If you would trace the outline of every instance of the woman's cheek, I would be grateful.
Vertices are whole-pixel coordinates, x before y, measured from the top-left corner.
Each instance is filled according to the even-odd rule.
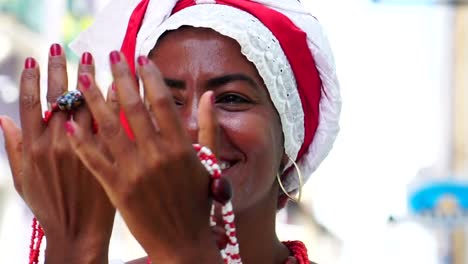
[[[239,209],[250,206],[263,197],[270,189],[272,182],[275,178],[275,174],[278,166],[277,148],[280,148],[281,144],[277,144],[273,127],[264,116],[256,114],[247,114],[235,115],[232,113],[229,115],[224,114],[219,117],[221,129],[225,134],[222,138],[221,147],[225,144],[230,146],[241,153],[245,160],[239,165],[235,176],[231,179],[235,194],[234,203],[241,207]],[[230,142],[223,142],[225,140]]]
[[[225,113],[218,115],[220,125],[223,131],[226,133],[227,137],[235,147],[245,155],[247,159],[252,159],[251,154],[262,153],[272,147],[273,139],[271,131],[271,125],[266,118],[260,115],[254,113],[236,112],[231,113]]]

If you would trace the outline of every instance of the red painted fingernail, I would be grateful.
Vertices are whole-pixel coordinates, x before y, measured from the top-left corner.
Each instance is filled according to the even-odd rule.
[[[116,63],[120,62],[120,53],[117,51],[112,51],[109,56],[110,58],[110,60],[112,64],[116,64]]]
[[[36,62],[34,58],[30,57],[28,57],[25,61],[25,68],[28,69],[35,68],[36,66]]]
[[[140,66],[143,66],[149,63],[149,61],[147,57],[145,56],[139,56],[137,60],[137,61]]]
[[[93,59],[92,54],[88,52],[84,52],[82,55],[81,62],[82,64],[87,65],[91,65],[93,61]]]
[[[62,49],[60,45],[56,43],[54,44],[50,47],[50,52],[51,56],[60,56],[62,53]]]
[[[116,91],[116,87],[114,81],[111,86],[111,89],[114,93]]]
[[[99,132],[99,128],[97,123],[96,120],[93,119],[92,122],[92,131],[95,135],[96,134]]]
[[[84,90],[88,90],[89,89],[91,85],[91,81],[89,77],[87,76],[89,75],[83,74],[79,76],[79,81],[82,85],[84,89]]]
[[[67,134],[72,135],[74,134],[75,130],[75,129],[72,123],[70,122],[72,121],[68,121],[66,122],[65,123],[65,127]]]
[[[43,120],[45,124],[49,124],[48,123],[50,120],[53,114],[53,112],[51,111],[46,111],[44,112],[44,116]]]

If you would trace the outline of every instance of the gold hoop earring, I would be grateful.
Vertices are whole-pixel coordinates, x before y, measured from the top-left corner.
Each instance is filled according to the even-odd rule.
[[[292,201],[297,202],[295,203],[300,203],[302,197],[303,181],[302,173],[296,162],[289,157],[288,157],[290,161],[291,161],[295,168],[296,169],[299,180],[299,189],[297,198],[294,197],[288,193],[283,185],[281,179],[280,180],[280,175],[278,172],[276,175],[277,180],[280,187],[284,194]]]

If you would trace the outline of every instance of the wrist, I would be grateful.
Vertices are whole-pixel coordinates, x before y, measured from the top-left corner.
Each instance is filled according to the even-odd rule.
[[[172,250],[158,250],[154,253],[150,252],[148,254],[153,263],[178,264],[206,263],[215,264],[222,264],[224,263],[218,248],[210,232],[204,239],[198,241],[185,246],[180,245]]]
[[[186,264],[199,263],[222,264],[223,262],[219,250],[214,243],[209,246],[204,243],[205,247],[193,248],[183,251],[171,262],[166,262],[172,264]]]
[[[61,264],[65,263],[70,264],[99,264],[108,263],[108,257],[109,239],[98,239],[94,238],[62,240],[58,239],[51,239],[47,236],[47,246],[45,252],[45,264]]]

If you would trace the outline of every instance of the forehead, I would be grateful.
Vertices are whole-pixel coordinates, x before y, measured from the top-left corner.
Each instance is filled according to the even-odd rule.
[[[150,53],[150,57],[155,60],[159,67],[166,68],[176,68],[180,70],[180,66],[185,66],[198,67],[214,73],[222,71],[232,71],[230,72],[241,71],[250,74],[261,79],[256,68],[241,52],[241,48],[238,42],[211,29],[205,28],[198,28],[185,26],[176,30],[170,31],[163,34]]]
[[[220,47],[228,51],[235,51],[240,53],[240,46],[235,40],[225,36],[219,33],[212,29],[208,28],[203,28],[188,26],[183,26],[175,30],[167,31],[159,38],[154,48],[151,52],[155,52],[160,49],[164,49],[175,44],[180,44],[185,45],[192,42],[200,42],[211,43]]]

